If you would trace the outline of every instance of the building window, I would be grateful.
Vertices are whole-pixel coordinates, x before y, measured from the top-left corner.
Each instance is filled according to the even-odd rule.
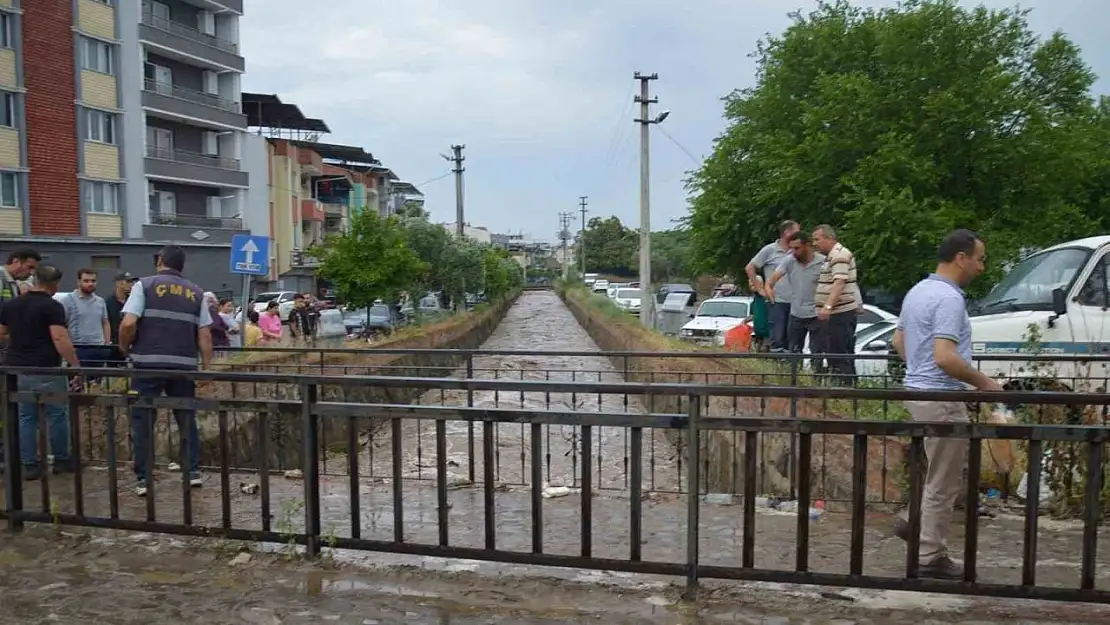
[[[14,208],[19,206],[19,175],[11,172],[4,172],[0,174],[0,206],[7,208]]]
[[[6,92],[0,92],[0,126],[12,128],[16,128],[16,99],[15,94]]]
[[[87,133],[87,140],[97,142],[109,144],[116,144],[115,140],[114,115],[109,113],[97,110],[87,109],[86,113]]]
[[[118,210],[117,201],[118,197],[117,186],[113,184],[100,182],[86,182],[84,189],[84,197],[86,205],[86,210],[91,213],[104,214],[117,214]]]
[[[87,38],[82,38],[82,67],[91,70],[106,74],[114,74],[113,45],[104,42]]]
[[[13,23],[14,19],[12,15],[8,13],[0,13],[0,47],[7,48],[13,48]]]

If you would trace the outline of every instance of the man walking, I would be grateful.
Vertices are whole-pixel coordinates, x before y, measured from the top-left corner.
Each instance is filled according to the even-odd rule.
[[[943,390],[966,390],[969,386],[984,391],[1002,391],[998,383],[972,366],[971,325],[966,306],[964,287],[983,272],[985,263],[985,245],[978,235],[962,228],[947,235],[938,249],[939,262],[935,272],[914,286],[905,297],[893,343],[898,354],[906,363],[905,386],[910,389]],[[961,580],[964,566],[948,557],[946,541],[954,505],[959,496],[969,441],[963,438],[925,438],[927,469],[921,507],[920,570],[922,576]],[[958,401],[908,401],[904,404],[915,422],[968,423],[967,404]],[[893,521],[895,534],[904,540],[909,539],[909,525],[904,513]]]
[[[37,265],[35,272],[35,284],[27,293],[5,303],[0,310],[0,340],[8,340],[7,365],[15,367],[34,367],[53,368],[60,367],[63,359],[73,367],[80,367],[80,362],[69,336],[64,308],[51,297],[56,293],[62,275],[61,271],[51,265]],[[39,407],[38,403],[20,403],[18,407],[19,421],[19,451],[26,481],[41,478],[43,461],[38,454]],[[69,438],[70,426],[68,404],[44,404],[48,425],[50,450],[54,457],[54,474],[72,471],[73,467],[70,457]],[[17,381],[18,391],[40,393],[66,393],[68,389],[67,375],[32,375],[20,374]]]
[[[304,295],[299,293],[294,295],[293,307],[289,316],[289,324],[294,343],[302,343],[306,346],[310,345],[314,325],[311,318],[308,302]]]
[[[819,277],[815,299],[818,317],[822,325],[821,332],[823,345],[820,351],[831,355],[840,354],[852,354],[854,350],[854,333],[861,303],[857,280],[857,273],[855,259],[851,251],[838,242],[835,230],[830,225],[819,225],[813,233],[814,246],[826,257]],[[854,361],[849,358],[830,356],[827,361],[834,383],[851,385],[855,373]]]
[[[20,248],[10,253],[5,266],[0,271],[0,307],[18,297],[30,288],[23,282],[33,275],[42,257],[32,248]],[[0,364],[3,364],[3,352],[6,342],[0,342]]]
[[[797,222],[788,220],[779,225],[779,239],[763,247],[752,259],[745,268],[750,287],[757,299],[767,299],[766,286],[781,262],[791,255],[790,237],[801,228]],[[778,285],[776,304],[768,302],[769,327],[771,342],[771,350],[781,352],[788,348],[788,329],[792,288],[789,278],[783,278]]]
[[[811,345],[820,344],[822,340],[815,299],[818,282],[826,257],[814,251],[810,234],[798,230],[791,236],[790,245],[793,253],[780,263],[767,285],[768,299],[776,303],[781,299],[776,287],[784,280],[789,280],[791,293],[788,340],[789,350],[795,353],[802,353],[808,335]]]
[[[167,245],[161,249],[156,262],[157,274],[142,279],[135,284],[123,309],[124,314],[119,334],[121,352],[130,357],[135,369],[197,371],[198,351],[202,367],[209,367],[212,357],[212,345],[209,327],[212,322],[208,308],[204,303],[202,289],[182,276],[185,264],[185,253],[179,246]],[[132,433],[134,468],[137,480],[135,494],[145,497],[154,469],[147,465],[156,411],[148,407],[135,407],[132,411]],[[175,409],[174,414],[181,437],[179,464],[189,472],[191,486],[203,486],[199,470],[199,437],[194,409]],[[168,397],[195,398],[195,380],[184,376],[139,377],[134,380],[134,389],[141,398]]]
[[[78,272],[76,289],[72,292],[55,294],[54,298],[63,305],[66,313],[67,327],[80,359],[87,366],[105,366],[110,356],[108,347],[111,343],[111,328],[105,300],[96,293],[97,283],[97,272],[90,268],[82,268]]]

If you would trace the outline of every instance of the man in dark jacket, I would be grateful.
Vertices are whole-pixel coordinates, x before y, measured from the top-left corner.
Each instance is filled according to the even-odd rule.
[[[131,359],[135,369],[178,370],[184,373],[198,370],[198,351],[202,367],[209,367],[212,357],[211,316],[203,298],[203,290],[194,283],[184,278],[185,252],[177,245],[164,246],[156,260],[157,273],[136,282],[123,309],[124,316],[119,330],[120,350]],[[155,409],[135,406],[132,410],[132,437],[135,475],[137,479],[135,494],[145,496],[153,478],[153,467],[148,466],[149,447],[152,443]],[[204,485],[199,472],[199,435],[194,409],[173,410],[181,434],[180,461],[183,470],[188,471],[191,485],[197,487]],[[195,398],[195,379],[183,376],[139,377],[134,380],[134,388],[140,397],[160,397]]]

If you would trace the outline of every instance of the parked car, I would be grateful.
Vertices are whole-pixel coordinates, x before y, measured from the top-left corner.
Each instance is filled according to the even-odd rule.
[[[616,290],[613,298],[617,306],[625,311],[635,315],[639,315],[641,310],[642,302],[642,291],[637,288],[625,288],[623,287]]]
[[[668,295],[675,293],[689,293],[688,305],[692,306],[696,301],[697,296],[695,288],[691,285],[679,284],[665,284],[660,286],[655,295],[656,303],[661,304],[666,301]]]
[[[420,299],[418,303],[420,316],[425,316],[438,315],[447,311],[441,305],[438,294],[430,293]],[[401,313],[406,319],[406,322],[413,322],[415,315],[412,301],[410,300],[402,304]]]
[[[609,281],[599,279],[593,283],[591,288],[594,293],[606,294],[609,286]]]
[[[748,321],[753,298],[746,296],[712,298],[704,301],[699,307],[691,320],[681,328],[679,335],[681,339],[703,345],[723,346],[725,332]]]
[[[276,301],[279,307],[278,310],[282,322],[287,322],[293,306],[294,296],[298,293],[294,291],[279,291],[275,292],[268,292],[258,295],[254,300],[253,309],[260,314],[266,311],[268,304],[272,301]]]
[[[348,310],[343,313],[343,321],[348,335],[383,334],[389,334],[406,323],[404,317],[398,313],[394,307],[383,303],[377,303],[370,307]]]
[[[609,282],[606,295],[611,299],[616,299],[618,290],[624,288],[630,287],[630,285],[623,283],[617,283]]]
[[[875,306],[865,303],[863,313],[857,318],[857,332],[882,321],[896,321],[898,317],[894,314]]]

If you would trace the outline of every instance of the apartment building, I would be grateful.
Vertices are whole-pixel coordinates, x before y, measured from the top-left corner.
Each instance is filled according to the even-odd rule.
[[[240,282],[227,272],[230,237],[239,232],[268,229],[265,193],[250,193],[251,169],[266,176],[265,142],[248,140],[239,94],[245,63],[238,41],[244,0],[0,0],[0,222],[0,249],[30,242],[69,273],[86,264],[109,274],[123,268],[138,273],[148,272],[156,248],[170,241],[187,247],[190,275],[206,277],[204,286],[216,291],[236,291]]]

